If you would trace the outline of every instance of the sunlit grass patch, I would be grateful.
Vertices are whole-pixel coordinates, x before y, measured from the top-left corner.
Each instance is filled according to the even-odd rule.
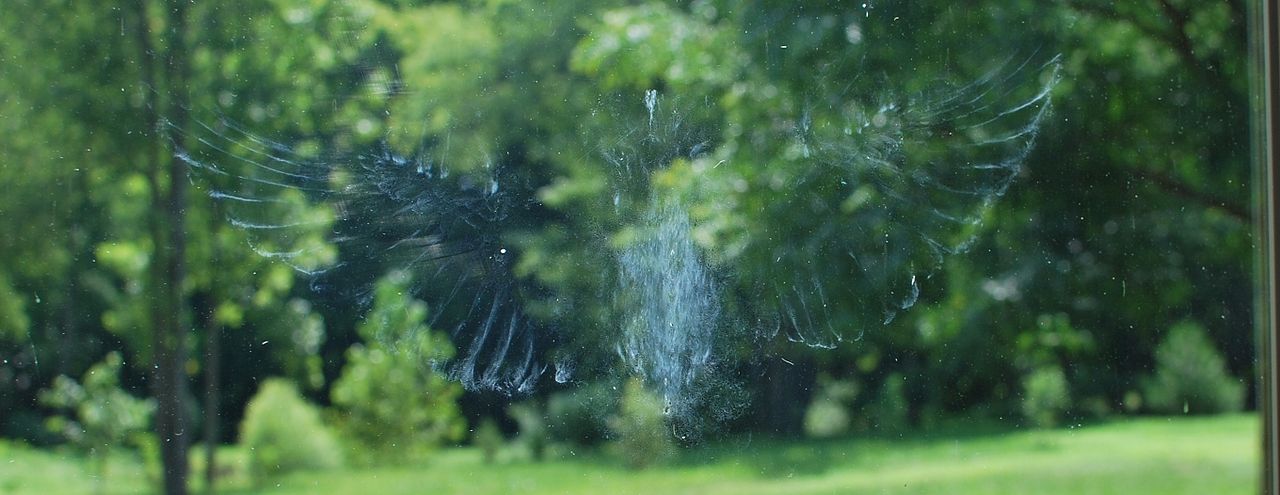
[[[1035,493],[1040,494],[1244,494],[1257,492],[1259,420],[1254,415],[1146,418],[1048,430],[951,430],[886,437],[853,437],[814,441],[778,440],[742,437],[685,451],[662,465],[641,471],[628,470],[614,457],[565,451],[558,460],[536,463],[513,456],[499,456],[507,461],[486,465],[478,448],[445,449],[421,465],[293,473],[254,488],[233,471],[244,468],[233,448],[221,451],[228,470],[222,484],[224,493],[305,494],[531,493],[634,494],[845,494],[850,493],[961,494]],[[83,460],[71,455],[0,443],[0,493],[90,493],[93,485]],[[122,458],[113,464],[109,493],[145,493],[146,483],[136,461]]]

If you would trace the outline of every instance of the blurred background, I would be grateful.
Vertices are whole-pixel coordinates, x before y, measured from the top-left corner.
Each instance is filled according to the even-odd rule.
[[[8,1],[0,32],[0,493],[351,493],[508,493],[1252,493],[1258,485],[1254,198],[1249,6],[1234,0],[891,2],[463,2],[284,0],[235,2]],[[479,386],[449,366],[472,342],[440,322],[452,317],[441,301],[455,289],[401,258],[380,257],[372,239],[396,235],[375,219],[386,213],[296,184],[256,194],[270,206],[238,206],[211,192],[236,190],[279,156],[307,165],[338,191],[377,156],[407,156],[464,190],[487,181],[512,210],[483,232],[513,250],[504,274],[540,331],[529,347],[545,365],[517,387]],[[629,319],[616,297],[620,255],[645,226],[647,197],[684,205],[683,235],[712,273],[723,315],[714,328],[714,363],[692,383],[697,395],[675,416],[659,382],[629,362],[618,344]],[[968,132],[1009,116],[1027,145],[996,178],[946,177],[983,182],[966,203],[949,203],[935,191],[954,160],[1005,138]],[[870,148],[903,160],[875,189],[850,188],[816,161],[838,162]],[[885,251],[882,276],[843,277],[864,250],[850,231],[914,234]],[[759,281],[797,273],[821,290],[783,297]],[[813,307],[819,296],[831,342],[787,314],[790,307]],[[307,221],[283,234],[245,222],[257,212]],[[962,228],[940,228],[912,205],[969,218]],[[897,133],[861,134],[855,123],[881,128],[884,116],[901,116]],[[437,214],[460,215],[475,206],[458,200]],[[339,263],[337,276],[313,277],[307,271]]]

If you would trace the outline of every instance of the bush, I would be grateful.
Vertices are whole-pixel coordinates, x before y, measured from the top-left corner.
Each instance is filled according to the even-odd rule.
[[[825,398],[814,399],[806,411],[804,419],[804,428],[806,435],[816,438],[829,438],[838,436],[848,432],[850,424],[850,419],[844,405],[836,401]]]
[[[824,377],[819,380],[820,389],[806,411],[803,424],[805,433],[810,437],[819,438],[828,438],[838,436],[848,432],[850,425],[850,417],[848,411],[849,403],[855,399],[858,393],[858,388],[855,382],[828,379]]]
[[[1022,410],[1024,417],[1036,426],[1046,428],[1055,426],[1071,405],[1069,386],[1061,367],[1056,365],[1042,367],[1032,372],[1023,379],[1023,393]]]
[[[485,464],[491,464],[496,460],[497,454],[505,441],[505,438],[497,425],[492,418],[484,418],[474,432],[472,440],[474,445],[482,450],[483,458]]]
[[[873,429],[889,432],[898,431],[906,428],[908,424],[909,405],[906,396],[906,377],[899,373],[891,373],[882,384],[879,392],[874,402],[869,407],[870,414],[874,422]]]
[[[460,440],[465,432],[465,423],[455,402],[461,393],[460,387],[432,368],[432,363],[442,362],[452,357],[453,350],[444,336],[431,331],[425,326],[426,306],[407,294],[408,279],[400,274],[392,274],[378,284],[373,308],[357,330],[366,343],[348,349],[347,363],[332,389],[331,395],[345,432],[362,447],[361,452],[372,460],[405,462],[423,457],[444,442]]]
[[[1200,325],[1193,322],[1183,322],[1174,326],[1156,350],[1156,370],[1154,376],[1145,382],[1146,403],[1152,410],[1164,413],[1196,413],[1203,414],[1236,411],[1242,409],[1244,397],[1244,385],[1227,373],[1223,357],[1215,348]]]
[[[613,446],[616,452],[631,469],[642,469],[658,462],[670,455],[674,449],[670,432],[666,426],[663,411],[663,403],[657,395],[646,389],[639,379],[631,379],[625,386],[618,415],[611,419],[611,428],[617,437]]]
[[[248,456],[250,474],[257,481],[282,473],[299,470],[336,468],[342,464],[342,457],[339,445],[330,430],[322,424],[318,410],[301,397],[293,383],[283,379],[269,379],[264,382],[254,397],[249,401],[240,430],[240,441]]]
[[[63,374],[56,378],[51,387],[39,392],[39,400],[43,405],[65,411],[66,415],[53,416],[45,422],[48,428],[91,455],[98,483],[105,483],[108,453],[102,447],[127,446],[145,452],[153,438],[146,433],[156,406],[153,400],[136,398],[120,388],[119,374],[124,361],[119,353],[113,352],[88,370],[79,383]]]
[[[599,445],[607,439],[610,433],[609,419],[618,409],[618,397],[615,388],[604,382],[585,384],[577,389],[552,394],[547,402],[547,432],[550,439],[554,442],[580,447],[587,447]]]
[[[516,422],[518,426],[518,434],[515,440],[518,445],[522,446],[533,460],[538,461],[544,460],[549,442],[545,417],[542,410],[536,402],[528,402],[513,405],[508,408],[508,413]]]

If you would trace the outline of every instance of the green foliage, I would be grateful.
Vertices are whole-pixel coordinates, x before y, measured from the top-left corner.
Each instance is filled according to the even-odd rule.
[[[742,57],[725,26],[709,23],[714,14],[705,9],[692,13],[683,12],[661,3],[648,3],[636,6],[607,11],[600,16],[600,21],[590,27],[592,35],[585,38],[574,50],[570,64],[574,70],[599,79],[605,89],[623,88],[638,91],[652,88],[657,84],[668,84],[681,89],[694,84],[708,84],[723,85],[731,82],[741,68]]]
[[[276,333],[281,344],[278,359],[281,363],[284,375],[297,382],[306,389],[317,390],[324,384],[320,349],[326,337],[326,327],[320,314],[314,310],[310,302],[300,298],[293,298],[282,304],[274,304],[270,306],[282,306],[275,317],[269,320],[272,325],[263,337]]]
[[[156,123],[144,121],[154,93],[189,94],[192,115],[217,129],[221,115],[313,158],[332,148],[359,149],[385,135],[399,151],[422,147],[462,173],[499,163],[545,203],[518,213],[503,238],[515,247],[517,276],[540,286],[528,308],[530,317],[565,321],[562,344],[586,370],[613,357],[607,304],[600,304],[612,255],[577,233],[622,233],[636,204],[611,202],[610,165],[600,155],[610,136],[644,136],[642,90],[658,88],[667,110],[685,115],[704,102],[708,113],[685,123],[709,130],[706,155],[653,164],[657,194],[688,195],[696,239],[711,264],[743,273],[785,273],[821,259],[836,264],[818,275],[843,277],[839,292],[863,294],[842,251],[788,250],[789,259],[754,250],[758,240],[800,238],[883,198],[866,188],[829,189],[840,211],[820,211],[794,202],[805,186],[797,128],[811,120],[815,145],[835,141],[848,111],[874,111],[881,90],[909,95],[941,78],[964,84],[991,67],[992,53],[1017,59],[1028,49],[1062,54],[1065,78],[1055,90],[1054,115],[1039,132],[1035,152],[1005,196],[958,233],[984,230],[965,255],[949,257],[938,275],[921,283],[921,304],[887,328],[874,321],[859,344],[816,353],[823,371],[834,373],[849,354],[872,375],[906,374],[932,409],[1017,411],[1030,397],[1053,398],[1053,379],[1031,380],[1054,363],[1071,362],[1071,390],[1082,410],[1123,397],[1125,410],[1200,411],[1236,409],[1244,392],[1231,375],[1250,379],[1251,338],[1219,338],[1224,360],[1206,343],[1167,343],[1156,355],[1156,375],[1133,392],[1165,330],[1185,315],[1242,331],[1252,324],[1249,197],[1248,110],[1243,2],[1070,1],[1045,6],[1032,2],[979,3],[970,8],[877,2],[869,8],[764,2],[745,9],[724,1],[558,2],[531,9],[514,2],[301,1],[203,2],[192,8],[184,88],[144,87],[137,38],[137,19],[111,3],[11,1],[8,10],[28,14],[0,19],[0,55],[23,66],[0,75],[0,184],[0,229],[0,377],[0,420],[9,432],[22,430],[18,420],[38,414],[33,391],[55,382],[52,369],[81,370],[114,345],[147,362],[153,283],[147,276],[165,245],[150,232],[152,199],[166,191],[146,179]],[[238,410],[253,389],[247,378],[280,369],[312,387],[320,386],[322,322],[299,298],[293,270],[244,249],[249,240],[265,251],[309,253],[305,268],[325,267],[338,254],[321,240],[331,231],[332,213],[294,190],[262,206],[316,228],[299,239],[233,229],[200,193],[190,195],[187,298],[200,315],[211,309],[219,326],[252,329],[272,355],[234,363],[223,404]],[[412,417],[453,410],[457,392],[413,388],[434,379],[415,375],[446,348],[394,333],[371,337],[348,353],[346,424],[385,424],[386,410]],[[572,391],[546,398],[546,429],[553,441],[590,445],[606,439],[617,397]],[[904,387],[891,376],[852,422],[898,425],[906,413]],[[855,241],[907,230],[871,219],[837,231]],[[839,406],[815,399],[811,422],[840,430]],[[339,323],[358,309],[336,305],[326,309]],[[362,435],[379,444],[406,437],[379,431]],[[730,367],[750,349],[716,353]],[[853,328],[851,315],[832,313],[834,328]],[[227,187],[227,177],[203,177],[197,185]],[[335,342],[349,342],[352,328],[334,327]],[[254,159],[249,148],[226,146],[237,158]],[[762,302],[747,288],[748,310]]]
[[[40,392],[39,400],[45,406],[65,411],[66,415],[53,416],[47,420],[47,427],[92,456],[100,483],[106,483],[107,460],[112,450],[128,446],[144,451],[148,446],[148,428],[155,409],[154,400],[136,398],[120,388],[119,375],[124,361],[118,352],[112,352],[88,370],[79,383],[63,375],[56,377],[51,387]]]
[[[319,410],[300,395],[292,382],[282,379],[269,379],[263,382],[256,395],[249,401],[240,429],[240,443],[248,453],[250,475],[258,482],[270,477],[294,471],[338,468],[343,462],[342,450],[335,436],[321,420]]]
[[[123,360],[118,352],[113,352],[88,370],[80,383],[66,376],[57,376],[52,387],[41,392],[40,401],[44,406],[74,411],[73,417],[56,417],[51,423],[55,430],[64,432],[67,439],[90,446],[116,443],[134,432],[147,428],[154,405],[148,400],[135,398],[120,388],[119,375]]]
[[[505,438],[495,421],[491,418],[485,418],[474,431],[472,441],[475,446],[481,449],[483,459],[485,464],[492,464],[496,459],[497,454],[505,442]]]
[[[465,423],[455,403],[462,389],[431,367],[451,357],[453,352],[447,339],[441,334],[431,331],[424,323],[427,312],[426,305],[407,294],[409,279],[403,272],[389,274],[376,285],[373,307],[357,330],[365,342],[347,350],[347,362],[340,377],[334,383],[331,394],[343,428],[373,459],[405,461],[426,455],[443,443],[461,439],[465,431]]]
[[[612,446],[615,452],[631,469],[642,469],[658,463],[672,454],[674,450],[672,435],[666,424],[661,398],[646,388],[641,380],[633,378],[626,382],[622,396],[618,413],[609,423],[616,439]]]
[[[518,434],[515,442],[524,449],[533,460],[540,461],[545,459],[549,442],[547,423],[547,416],[536,400],[513,405],[508,408],[509,415],[514,418],[518,426]]]
[[[609,437],[609,418],[617,410],[619,399],[615,389],[607,382],[598,382],[581,385],[572,389],[552,394],[547,401],[548,432],[552,441],[576,447],[596,446]]]
[[[30,321],[25,309],[26,301],[12,286],[8,278],[3,271],[0,271],[0,341],[6,340],[16,342],[22,342],[28,340]]]
[[[1029,368],[1034,368],[1051,365],[1065,359],[1070,360],[1087,353],[1093,349],[1092,335],[1088,331],[1077,328],[1072,324],[1068,315],[1064,313],[1038,315],[1035,326],[1018,334],[1015,344],[1017,351],[1017,365]]]
[[[1145,383],[1144,391],[1147,405],[1153,410],[1163,413],[1181,413],[1204,414],[1238,411],[1243,405],[1245,386],[1227,373],[1223,358],[1208,337],[1200,324],[1192,321],[1184,321],[1172,327],[1161,344],[1156,349],[1156,371]]]
[[[839,402],[823,398],[812,401],[805,413],[803,428],[807,436],[815,438],[826,438],[835,437],[848,432],[850,424],[849,414],[845,406]]]
[[[892,373],[886,377],[873,401],[868,405],[867,410],[872,422],[871,427],[875,431],[890,432],[901,431],[908,426],[909,405],[906,396],[906,377],[899,373]]]
[[[877,5],[860,13],[836,4],[800,8],[780,1],[742,10],[721,2],[560,3],[540,9],[516,8],[513,3],[396,3],[374,8],[373,29],[395,46],[398,75],[409,90],[396,98],[386,126],[397,149],[450,142],[456,170],[476,170],[492,156],[535,189],[548,215],[530,215],[503,237],[517,246],[516,274],[557,296],[530,303],[530,314],[565,321],[564,347],[585,363],[608,362],[613,325],[598,295],[610,289],[608,252],[576,235],[586,230],[625,233],[635,197],[613,203],[609,164],[599,156],[611,137],[644,135],[643,90],[658,89],[666,111],[685,119],[680,132],[708,135],[706,155],[650,164],[656,172],[644,187],[687,200],[696,240],[712,264],[765,278],[824,259],[834,262],[831,295],[891,290],[892,280],[858,282],[852,258],[798,245],[777,254],[760,249],[762,239],[803,238],[828,229],[854,246],[912,230],[896,228],[904,216],[935,211],[921,207],[881,217],[867,215],[884,198],[868,187],[830,188],[837,176],[807,177],[803,149],[845,143],[850,115],[875,111],[882,98],[925,96],[941,81],[966,85],[994,68],[993,49],[1016,65],[1029,52],[1062,55],[1064,80],[1055,90],[1053,115],[1039,131],[1035,151],[1004,198],[939,236],[948,242],[979,233],[965,255],[948,257],[938,276],[921,281],[921,304],[887,327],[837,310],[830,315],[835,328],[866,328],[863,344],[822,354],[919,355],[917,363],[882,360],[876,376],[898,371],[913,378],[912,398],[927,401],[921,408],[949,414],[971,409],[1018,411],[1023,374],[1069,357],[1081,397],[1119,397],[1142,370],[1170,306],[1236,317],[1248,325],[1247,293],[1207,289],[1248,288],[1248,224],[1223,214],[1233,203],[1214,199],[1244,197],[1249,176],[1240,129],[1243,125],[1243,36],[1224,5],[1175,4],[1185,19],[1162,19],[1159,10],[1088,0],[1041,8],[1027,2],[975,6],[969,16],[944,6]],[[795,201],[800,189],[829,193],[829,210]],[[929,304],[942,308],[920,326],[910,320]],[[878,146],[854,140],[847,151],[850,159]],[[1192,257],[1208,261],[1204,271],[1178,261]],[[800,129],[811,124],[812,141],[796,142]],[[1175,43],[1185,35],[1194,53],[1181,53]],[[1232,355],[1250,355],[1246,342],[1226,351]],[[936,262],[929,256],[915,257],[920,271]],[[748,297],[748,311],[765,302]],[[1152,162],[1155,150],[1170,159]],[[557,437],[554,412],[548,426]],[[1169,245],[1173,251],[1140,248]]]
[[[1052,427],[1058,424],[1064,414],[1071,406],[1069,386],[1061,366],[1049,365],[1036,369],[1023,379],[1022,414],[1034,425],[1040,427]]]
[[[849,414],[849,405],[857,396],[859,391],[857,383],[853,381],[832,379],[828,377],[822,377],[819,381],[819,391],[814,397],[805,413],[804,422],[804,431],[808,436],[816,438],[826,438],[839,436],[849,431],[851,422]]]

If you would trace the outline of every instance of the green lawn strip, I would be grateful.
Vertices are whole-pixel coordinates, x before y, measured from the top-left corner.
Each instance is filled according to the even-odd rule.
[[[1259,420],[1252,414],[1214,417],[1143,418],[1052,430],[958,431],[909,434],[901,438],[852,438],[818,441],[738,439],[687,451],[666,465],[642,471],[628,471],[612,458],[582,454],[544,463],[513,461],[486,466],[475,449],[446,449],[424,465],[347,468],[343,470],[295,473],[254,486],[234,474],[223,482],[224,493],[305,494],[531,493],[600,494],[843,494],[847,493],[958,494],[1042,493],[1047,494],[1214,494],[1254,493],[1258,469]],[[92,486],[84,459],[0,442],[0,478],[0,493],[90,493]],[[225,449],[220,458],[235,472],[242,463],[235,449]],[[139,479],[109,493],[136,493],[145,488]],[[40,478],[75,480],[75,484],[39,483]],[[112,466],[124,474],[126,461]],[[10,473],[23,473],[12,483]]]
[[[84,494],[102,493],[108,495],[146,493],[148,485],[144,470],[136,456],[118,452],[113,452],[107,465],[106,475],[101,484],[101,492],[96,491],[96,475],[88,458],[83,454],[63,449],[40,449],[0,439],[0,494],[27,494],[52,495],[65,493]]]
[[[1050,431],[1019,431],[981,436],[886,439],[848,439],[819,442],[735,442],[734,448],[714,447],[687,453],[679,462],[638,473],[615,467],[606,460],[593,459],[483,466],[475,452],[462,449],[442,453],[435,463],[419,468],[391,468],[317,474],[299,474],[280,480],[279,488],[265,493],[313,493],[320,489],[335,493],[372,487],[379,493],[417,493],[429,485],[433,493],[604,493],[615,495],[649,493],[771,494],[780,493],[1252,493],[1257,469],[1257,421],[1252,415],[1208,418],[1149,418]],[[715,460],[698,460],[700,453]]]

